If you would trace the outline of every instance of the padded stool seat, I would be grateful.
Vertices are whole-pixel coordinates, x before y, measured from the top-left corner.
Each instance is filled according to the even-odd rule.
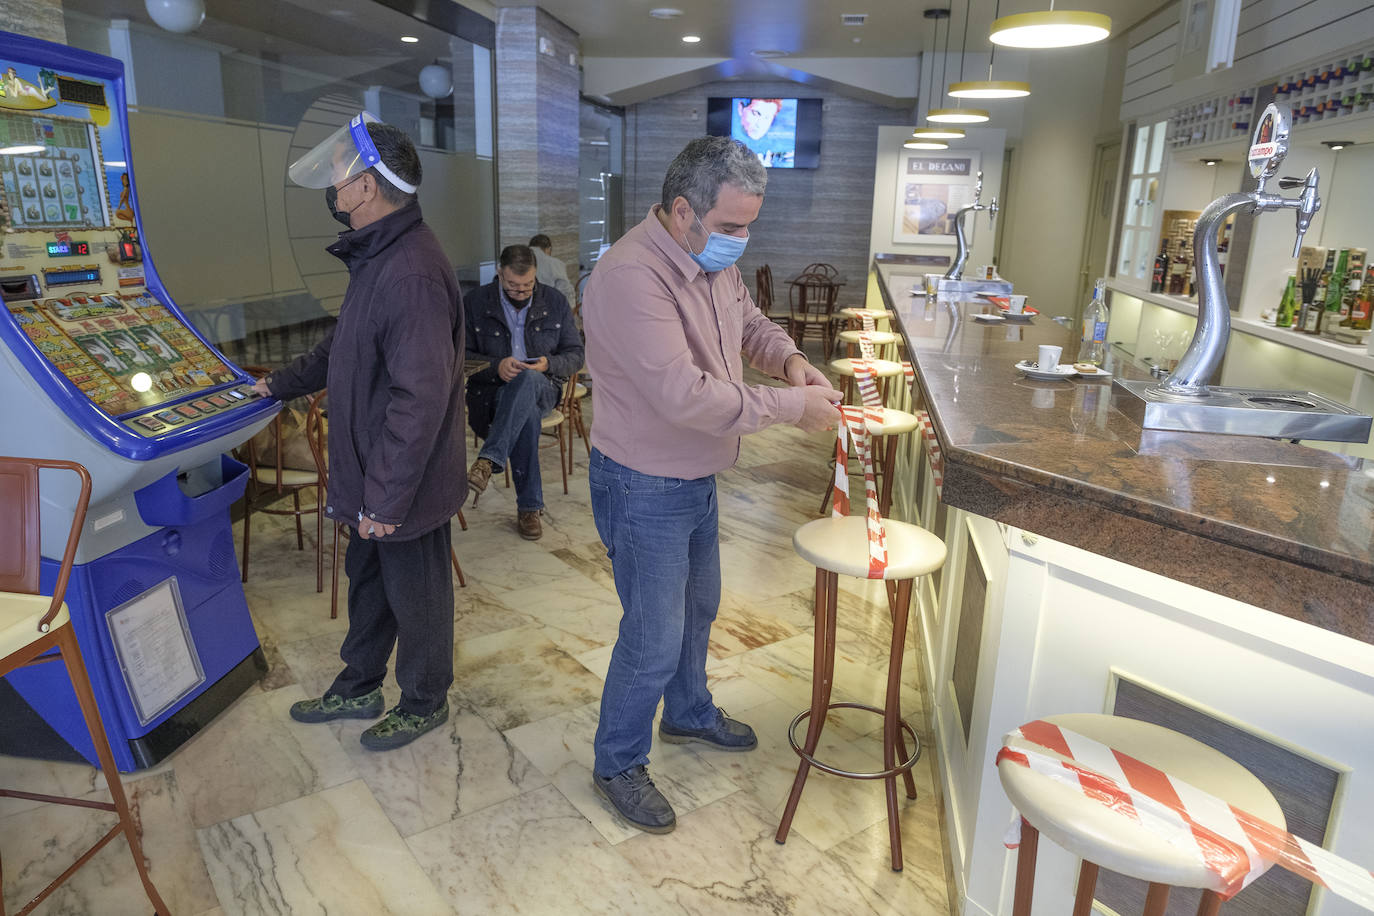
[[[891,311],[884,309],[876,309],[853,307],[847,307],[840,310],[840,315],[857,320],[861,320],[865,317],[870,317],[876,321],[892,319],[893,315]]]
[[[11,655],[33,641],[40,621],[47,613],[52,603],[52,597],[0,591],[0,657]],[[54,630],[69,623],[70,617],[67,606],[64,602],[50,623],[50,630]]]
[[[318,482],[318,472],[287,468],[282,468],[280,480],[283,486],[291,487],[312,486]],[[278,473],[275,467],[263,466],[253,468],[253,475],[255,480],[269,487],[276,487],[278,480]]]
[[[795,551],[813,566],[836,573],[869,579],[869,562],[867,520],[865,515],[816,519],[806,523],[795,532],[793,542]],[[942,540],[924,528],[884,518],[883,524],[889,561],[882,578],[886,580],[910,579],[925,575],[941,567],[945,561],[946,549]]]
[[[921,422],[917,415],[896,409],[883,407],[881,421],[871,421],[866,419],[865,424],[870,436],[884,436],[905,434],[918,428]]]
[[[1166,887],[1210,888],[1215,877],[1199,860],[1196,850],[1177,847],[1136,820],[1121,814],[1074,788],[1004,758],[997,767],[1004,790],[1028,825],[1089,865],[1095,882],[1096,866]],[[1147,722],[1102,714],[1070,714],[1045,717],[1044,721],[1113,748],[1277,826],[1285,827],[1286,820],[1272,793],[1249,770],[1223,754],[1183,734]],[[1025,749],[1053,758],[1068,759],[1053,751],[1014,735],[1006,746]]]
[[[882,378],[897,376],[903,374],[903,368],[899,362],[882,359],[876,359],[872,361],[877,377]],[[840,358],[828,362],[830,370],[842,376],[853,377],[854,373],[852,362],[850,358]]]
[[[882,346],[896,343],[900,337],[895,332],[875,330],[868,333],[871,341],[875,346]],[[843,342],[857,345],[860,341],[861,331],[852,329],[839,332],[838,339]]]

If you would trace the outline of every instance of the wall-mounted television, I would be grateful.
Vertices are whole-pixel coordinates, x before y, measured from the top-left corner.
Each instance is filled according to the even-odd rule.
[[[768,168],[817,168],[819,164],[821,129],[822,100],[802,98],[736,98],[708,98],[707,133],[716,136],[729,136],[742,143],[757,155],[762,163]]]

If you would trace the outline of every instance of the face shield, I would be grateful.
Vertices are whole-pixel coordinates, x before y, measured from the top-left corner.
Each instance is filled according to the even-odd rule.
[[[379,119],[365,111],[353,117],[349,122],[289,166],[287,175],[297,185],[308,188],[321,189],[340,184],[370,168],[374,169],[395,187],[406,193],[416,193],[417,186],[401,179],[382,160],[366,128],[367,123],[379,123]]]

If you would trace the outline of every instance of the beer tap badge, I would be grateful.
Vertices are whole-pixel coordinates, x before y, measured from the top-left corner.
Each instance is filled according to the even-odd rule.
[[[1264,110],[1259,120],[1247,157],[1251,175],[1263,185],[1264,181],[1276,174],[1287,152],[1289,131],[1288,122],[1275,104],[1271,103]]]

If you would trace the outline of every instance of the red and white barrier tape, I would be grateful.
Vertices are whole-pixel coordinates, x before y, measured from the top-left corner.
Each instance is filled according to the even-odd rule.
[[[837,430],[835,486],[832,513],[835,517],[847,517],[850,511],[848,484],[848,439],[852,435],[864,469],[869,567],[869,578],[883,578],[887,563],[886,539],[879,508],[871,438],[868,428],[869,423],[881,425],[883,418],[882,398],[877,388],[872,337],[873,319],[867,315],[863,317],[864,329],[858,332],[860,356],[850,361],[864,406],[842,406],[838,408],[841,415]]]
[[[1093,740],[1039,719],[1009,733],[996,761],[1019,765],[1066,785],[1078,788],[1084,795],[1160,834],[1179,849],[1192,850],[1215,878],[1211,889],[1227,900],[1274,864],[1365,908],[1374,910],[1374,873],[1125,754]],[[1066,759],[1006,744],[1014,737],[1060,755]],[[1012,849],[1019,843],[1019,817],[1007,842]]]

